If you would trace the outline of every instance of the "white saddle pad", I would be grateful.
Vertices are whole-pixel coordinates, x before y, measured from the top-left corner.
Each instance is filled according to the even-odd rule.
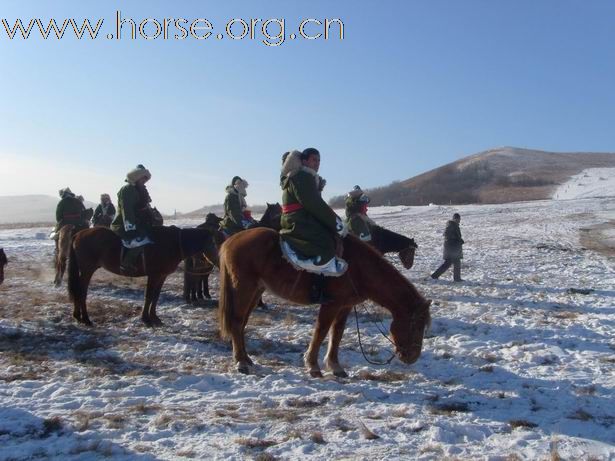
[[[321,274],[325,276],[338,277],[344,274],[348,268],[348,264],[344,259],[336,257],[333,258],[325,264],[316,264],[315,258],[305,259],[300,258],[287,242],[280,238],[280,245],[283,256],[288,261],[298,270],[304,270],[311,273]]]
[[[144,237],[142,238],[137,238],[129,240],[122,240],[122,243],[125,248],[129,248],[130,249],[135,248],[149,244],[153,244],[153,243],[148,237]]]

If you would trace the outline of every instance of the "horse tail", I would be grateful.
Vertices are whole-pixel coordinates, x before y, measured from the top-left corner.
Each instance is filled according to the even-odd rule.
[[[68,268],[68,289],[69,299],[72,301],[81,297],[81,293],[80,272],[76,252],[74,248],[74,240],[70,246],[70,254]]]
[[[231,335],[232,320],[234,312],[233,285],[229,271],[226,264],[225,258],[221,256],[220,263],[220,289],[219,310],[218,309],[219,316],[220,334],[223,339],[229,339]]]

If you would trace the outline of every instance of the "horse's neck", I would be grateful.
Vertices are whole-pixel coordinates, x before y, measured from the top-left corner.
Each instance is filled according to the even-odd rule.
[[[409,247],[411,240],[407,237],[389,230],[379,227],[377,231],[373,233],[375,246],[377,247],[380,252],[384,253],[402,250]]]

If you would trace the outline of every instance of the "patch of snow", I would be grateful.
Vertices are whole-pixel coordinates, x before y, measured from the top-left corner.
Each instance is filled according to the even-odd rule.
[[[582,172],[572,177],[565,183],[559,186],[552,195],[553,199],[558,200],[563,200],[584,198],[597,197],[615,197],[615,168],[591,168],[582,171]]]
[[[219,339],[215,303],[197,306],[185,304],[181,296],[181,271],[169,276],[157,309],[166,326],[156,329],[143,328],[138,319],[143,296],[143,280],[113,277],[100,270],[94,276],[88,300],[94,328],[74,324],[66,291],[53,288],[50,267],[54,242],[36,238],[45,228],[0,230],[0,242],[9,258],[4,285],[0,286],[0,459],[251,459],[263,454],[282,459],[550,459],[555,454],[563,459],[613,459],[615,455],[615,322],[615,265],[606,256],[584,249],[579,242],[579,230],[600,223],[614,212],[613,200],[596,198],[492,205],[370,208],[370,217],[383,226],[414,238],[419,245],[413,269],[404,271],[395,255],[386,257],[432,300],[433,325],[419,360],[410,367],[396,360],[384,367],[366,364],[359,350],[352,316],[342,340],[339,357],[351,377],[341,380],[326,372],[323,379],[311,379],[303,368],[302,355],[309,342],[318,308],[311,306],[295,306],[266,293],[267,312],[256,308],[247,325],[247,348],[256,364],[254,375],[239,375],[232,364],[230,346]],[[459,212],[465,245],[461,284],[452,283],[450,272],[435,282],[428,275],[441,263],[442,231],[454,211]],[[370,358],[385,360],[391,350],[371,321],[378,308],[368,302],[370,315],[359,305],[359,321]],[[218,283],[216,271],[211,276],[211,293],[217,298]],[[591,288],[588,295],[570,293],[568,288]],[[171,224],[190,226],[202,221],[185,219]]]

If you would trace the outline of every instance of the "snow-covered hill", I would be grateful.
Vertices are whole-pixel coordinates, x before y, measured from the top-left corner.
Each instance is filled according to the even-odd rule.
[[[589,168],[574,176],[568,181],[557,188],[553,195],[554,199],[558,200],[597,197],[615,197],[615,168]]]
[[[303,369],[302,357],[311,335],[318,308],[295,306],[266,294],[270,310],[255,310],[247,326],[247,347],[257,365],[255,375],[242,376],[233,369],[229,345],[219,339],[215,303],[189,306],[181,299],[181,272],[172,275],[166,283],[158,310],[166,326],[151,331],[138,322],[144,281],[111,276],[103,271],[95,274],[89,296],[90,315],[96,326],[89,328],[74,324],[65,291],[53,289],[50,262],[54,248],[38,228],[0,230],[0,244],[9,256],[5,284],[0,287],[0,459],[8,459],[236,459],[413,459],[430,460],[453,459],[590,459],[615,459],[615,264],[604,255],[584,248],[579,239],[586,228],[615,218],[613,199],[591,199],[490,205],[374,208],[370,213],[379,224],[414,237],[419,245],[415,267],[403,273],[427,296],[433,299],[433,325],[419,361],[410,367],[396,360],[386,367],[367,364],[360,353],[352,315],[341,344],[340,358],[351,378],[312,379]],[[465,254],[461,284],[452,283],[450,272],[435,282],[427,276],[440,264],[443,227],[454,211],[460,212]],[[386,360],[391,350],[370,319],[381,318],[381,311],[371,304],[358,308],[362,338],[371,359]],[[210,284],[215,297],[219,286],[216,272]],[[388,258],[403,271],[395,256]],[[175,223],[189,226],[197,220]]]

